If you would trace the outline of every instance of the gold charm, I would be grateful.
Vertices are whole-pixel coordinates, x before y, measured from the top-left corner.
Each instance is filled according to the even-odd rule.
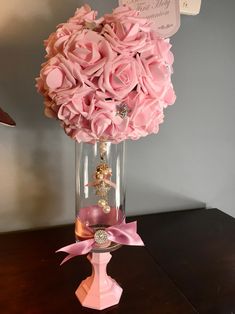
[[[101,163],[96,166],[96,170],[94,174],[93,175],[93,182],[89,182],[88,184],[89,186],[93,186],[95,189],[96,195],[100,197],[100,198],[97,203],[98,206],[102,208],[104,213],[106,214],[110,213],[111,209],[110,205],[108,203],[108,192],[110,191],[111,187],[116,188],[116,184],[111,181],[112,171],[112,170],[106,162],[107,144],[106,142],[102,141],[101,140],[99,148]]]

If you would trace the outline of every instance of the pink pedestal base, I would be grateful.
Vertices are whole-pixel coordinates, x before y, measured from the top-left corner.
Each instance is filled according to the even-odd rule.
[[[114,279],[107,275],[106,269],[107,265],[111,258],[111,253],[92,253],[87,256],[92,265],[92,275],[81,282],[80,286],[78,288],[75,293],[81,304],[85,307],[100,310],[107,308],[114,305],[118,304],[123,290],[117,283]]]

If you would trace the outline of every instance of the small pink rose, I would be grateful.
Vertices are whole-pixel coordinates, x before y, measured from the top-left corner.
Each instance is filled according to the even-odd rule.
[[[92,135],[90,129],[86,128],[88,129],[83,128],[81,129],[70,130],[69,127],[65,127],[65,131],[68,135],[74,139],[79,143],[83,142],[92,143],[94,144],[97,140],[98,139],[93,136]]]
[[[140,92],[133,92],[128,95],[125,101],[131,111],[129,117],[129,125],[127,137],[131,139],[137,139],[152,133],[157,133],[159,128],[159,124],[163,122],[163,106],[161,102],[155,101],[157,100]]]
[[[150,23],[147,19],[139,18],[139,12],[131,9],[128,7],[120,7],[115,9],[112,14],[105,15],[105,24],[103,28],[102,32],[112,46],[114,50],[120,53],[131,53],[140,52],[145,50],[149,44]]]
[[[166,106],[171,105],[175,103],[176,99],[175,90],[174,92],[173,86],[171,83],[168,89],[165,94],[164,99],[164,107],[168,107]]]
[[[61,105],[58,112],[58,118],[68,124],[75,126],[79,126],[81,119],[82,118],[89,119],[89,117],[92,113],[94,109],[93,100],[93,94],[89,88],[87,87],[86,89],[80,88],[82,89],[78,90],[76,94],[75,93],[68,102]]]
[[[64,55],[70,60],[79,64],[83,68],[82,73],[86,76],[99,75],[100,75],[103,70],[103,67],[105,63],[112,60],[117,54],[111,49],[110,45],[105,38],[96,32],[91,30],[84,30],[73,35],[68,42],[64,48]]]
[[[171,69],[167,64],[160,62],[157,56],[153,56],[146,58],[143,54],[139,57],[138,55],[137,59],[141,72],[139,79],[141,87],[144,92],[152,97],[154,97],[159,100],[162,100],[171,83]]]
[[[127,24],[132,23],[128,26],[130,27],[135,24],[137,24],[140,26],[140,30],[146,31],[150,31],[150,27],[151,23],[148,19],[139,17],[140,13],[140,12],[131,8],[128,6],[120,6],[113,10],[114,11],[110,14],[105,14],[104,17],[105,23],[110,24],[120,23]]]
[[[104,72],[99,81],[99,86],[100,90],[106,91],[113,97],[120,100],[126,97],[136,86],[138,82],[138,65],[135,58],[123,56],[119,56],[111,62],[107,62],[104,67]]]
[[[57,56],[50,59],[42,65],[42,67],[39,78],[37,78],[37,83],[36,85],[38,89],[44,96],[48,96],[53,99],[58,96],[62,93],[74,88],[82,86],[83,82],[82,76],[80,72],[80,66],[66,59],[61,55],[58,54]]]
[[[57,118],[57,114],[59,109],[59,107],[60,106],[56,105],[55,101],[53,101],[50,97],[46,97],[45,95],[44,103],[45,107],[44,110],[44,114],[49,118]]]
[[[169,39],[165,39],[160,37],[159,38],[155,31],[151,31],[150,35],[152,47],[150,54],[157,56],[160,62],[162,62],[171,66],[172,65],[174,61],[174,57],[173,54],[170,49],[171,49],[172,45],[170,44]],[[146,52],[146,56],[147,58],[147,54]]]
[[[97,11],[95,11],[91,10],[90,6],[86,4],[79,8],[75,11],[75,12],[74,16],[69,19],[68,22],[69,23],[76,24],[80,24],[84,25],[84,22],[87,21],[91,21],[95,20],[97,15]]]
[[[57,26],[57,30],[53,33],[50,35],[48,39],[44,41],[44,46],[45,44],[47,55],[45,57],[50,58],[54,56],[58,53],[59,53],[63,54],[66,44],[70,38],[71,34],[78,33],[83,29],[85,24],[89,21],[93,21],[94,22],[98,25],[101,21],[102,20],[96,21],[94,21],[96,17],[97,13],[97,12],[91,10],[91,8],[87,5],[85,5],[80,8],[76,10],[75,15],[71,18],[65,23],[62,23]]]
[[[91,129],[92,133],[96,135],[96,138],[103,138],[107,140],[115,141],[117,142],[120,138],[124,139],[126,137],[125,133],[128,123],[128,119],[124,121],[121,117],[117,116],[115,112],[109,112],[104,110],[100,110],[92,117],[91,124]]]
[[[72,34],[77,33],[82,30],[82,25],[78,25],[70,23],[65,23],[57,26],[57,28],[56,32],[52,33],[47,40],[44,41],[44,45],[47,53],[46,58],[50,58],[54,57],[58,53],[63,54],[64,48],[69,39]]]

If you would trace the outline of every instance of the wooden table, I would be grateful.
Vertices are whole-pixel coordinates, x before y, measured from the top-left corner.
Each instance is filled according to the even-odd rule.
[[[117,280],[123,288],[124,292],[119,305],[102,311],[101,313],[121,314],[189,314],[193,313],[230,314],[235,314],[235,224],[233,218],[216,209],[201,209],[195,210],[140,216],[138,218],[139,231],[147,247],[124,247],[114,252],[108,270],[111,276]],[[0,314],[7,314],[15,313],[24,314],[49,314],[98,313],[100,312],[81,307],[74,294],[77,287],[82,280],[90,274],[90,266],[85,256],[75,258],[61,267],[59,265],[64,253],[54,254],[55,250],[74,241],[73,226],[69,225],[40,230],[0,234]]]

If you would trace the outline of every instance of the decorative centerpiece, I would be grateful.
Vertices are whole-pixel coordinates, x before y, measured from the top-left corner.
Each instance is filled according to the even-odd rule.
[[[65,23],[58,25],[56,30],[45,42],[47,62],[43,63],[37,83],[37,89],[45,98],[45,115],[59,120],[66,133],[76,141],[76,211],[75,234],[76,242],[59,250],[69,253],[63,262],[75,256],[89,253],[88,257],[93,266],[92,275],[82,282],[76,293],[82,305],[93,308],[102,309],[118,303],[122,292],[118,284],[106,274],[106,266],[111,257],[110,252],[123,245],[144,245],[136,230],[136,222],[125,223],[125,182],[124,175],[125,139],[135,140],[152,133],[157,133],[164,117],[164,109],[175,102],[175,95],[171,80],[173,56],[170,50],[171,46],[168,39],[160,38],[151,28],[150,21],[139,17],[139,12],[124,6],[116,8],[112,13],[96,20],[97,13],[85,4]]]

